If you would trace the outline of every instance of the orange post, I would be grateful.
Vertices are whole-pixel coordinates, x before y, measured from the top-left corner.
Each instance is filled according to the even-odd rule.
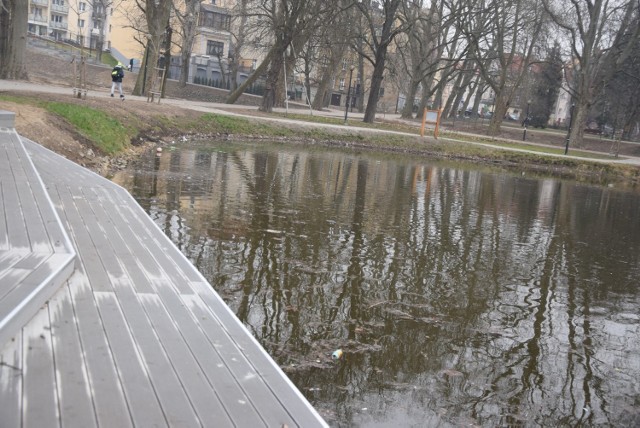
[[[425,127],[426,123],[433,124],[435,125],[434,138],[438,138],[440,120],[441,116],[442,109],[434,110],[429,110],[425,108],[424,110],[421,129],[421,137],[424,137]]]

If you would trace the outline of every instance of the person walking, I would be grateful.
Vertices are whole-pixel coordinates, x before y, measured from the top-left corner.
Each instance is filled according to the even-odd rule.
[[[111,91],[110,96],[114,98],[114,91],[116,87],[118,88],[121,100],[124,101],[125,98],[123,93],[122,84],[122,80],[124,76],[124,68],[122,63],[118,62],[116,66],[113,69],[111,73],[112,81]]]

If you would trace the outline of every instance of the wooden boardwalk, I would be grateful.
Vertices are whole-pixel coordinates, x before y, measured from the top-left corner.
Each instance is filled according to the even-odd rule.
[[[107,427],[146,426],[268,427],[321,426],[327,425],[200,274],[160,230],[126,191],[107,180],[11,132],[0,133],[0,144],[7,153],[26,149],[59,217],[43,214],[43,226],[58,218],[73,247],[62,253],[76,264],[44,304],[39,303],[24,324],[15,328],[1,327],[8,338],[0,343],[0,427],[38,426]],[[17,160],[6,155],[0,159],[5,236],[0,232],[2,257],[19,252],[7,243],[19,237],[6,238],[20,217],[28,225],[26,205],[21,204],[21,213],[14,207],[15,196],[4,190],[16,178],[5,173]],[[45,245],[50,254],[55,243],[65,239],[54,230],[47,233],[53,243]],[[0,281],[0,294],[12,281]],[[0,264],[0,278],[9,278]],[[21,198],[26,189],[16,191]]]

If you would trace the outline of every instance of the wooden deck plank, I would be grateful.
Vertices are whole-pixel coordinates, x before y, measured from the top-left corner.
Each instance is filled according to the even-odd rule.
[[[96,301],[103,321],[110,348],[116,363],[117,370],[126,396],[134,425],[139,426],[164,426],[168,425],[154,389],[144,362],[134,341],[118,302],[115,293],[103,292],[95,292]]]
[[[151,304],[145,305],[150,316],[155,319],[154,326],[159,322],[165,327],[157,329],[159,337],[179,372],[184,374],[180,378],[185,379],[185,362],[191,359],[178,351],[185,347],[185,352],[191,352],[197,360],[192,361],[194,367],[200,366],[205,372],[210,385],[206,388],[215,391],[215,396],[207,397],[212,391],[196,392],[193,387],[187,387],[201,418],[205,424],[215,423],[220,414],[225,414],[222,408],[215,411],[211,408],[216,397],[232,415],[237,415],[233,421],[240,426],[257,426],[264,423],[256,411],[251,407],[249,397],[240,389],[235,380],[219,359],[215,350],[207,340],[190,314],[185,309],[174,289],[167,279],[161,280],[160,277],[162,272],[159,267],[152,269],[156,277],[150,281],[155,285],[143,287],[156,290],[164,297],[163,301],[171,315]],[[124,217],[114,212],[110,217],[106,209],[93,209],[97,219],[104,227],[114,250],[118,252],[120,260],[124,262],[131,259],[132,253],[129,247],[140,240],[127,238],[137,236],[127,226],[127,222],[120,221]],[[137,248],[136,255],[147,252],[145,248]],[[155,260],[149,257],[145,265],[156,264]],[[123,305],[134,297],[119,299]],[[178,330],[168,321],[167,316],[175,321]],[[144,301],[155,300],[147,295]],[[113,207],[113,201],[108,201],[107,206]],[[180,331],[184,339],[175,336]],[[116,291],[119,295],[120,287],[116,287]]]
[[[2,309],[4,307],[2,300],[16,289],[21,286],[23,281],[48,259],[53,255],[50,253],[37,253],[29,252],[25,254],[21,251],[10,252],[15,256],[12,259],[13,263],[0,272],[0,314],[3,314]],[[25,295],[30,290],[26,290]],[[21,288],[25,291],[25,287]]]
[[[4,193],[5,193],[4,187],[10,184],[0,177],[0,251],[4,251],[9,250],[9,236],[7,226],[7,215],[5,209]],[[0,166],[3,165],[1,156],[3,155],[0,151]],[[1,167],[4,169],[4,166]]]
[[[23,331],[23,353],[24,357],[23,378],[24,385],[23,398],[23,426],[43,427],[48,426],[59,426],[58,399],[56,394],[52,345],[48,312],[47,308],[42,308],[33,318]]]
[[[60,206],[62,220],[69,224],[69,231],[79,251],[79,256],[75,264],[75,271],[69,280],[69,287],[74,313],[77,319],[78,332],[89,379],[89,386],[93,399],[98,426],[111,426],[124,427],[133,426],[127,402],[107,339],[103,323],[94,298],[92,286],[99,290],[112,290],[109,278],[99,262],[99,258],[90,244],[90,238],[75,208],[73,197],[65,185],[50,189],[50,195],[53,201]],[[91,283],[85,268],[86,263],[91,265],[93,275]]]
[[[225,427],[234,425],[227,411],[221,404],[221,397],[217,395],[197,362],[186,345],[175,325],[173,325],[171,318],[166,312],[155,295],[141,296],[143,304],[156,329],[158,335],[185,387],[189,392],[193,404],[197,411],[200,418],[205,426],[216,426]],[[255,425],[246,425],[238,424],[238,426],[257,426]],[[242,416],[234,413],[235,417]],[[223,378],[217,381],[224,382]]]
[[[47,187],[39,175],[29,175],[28,177],[33,195],[33,197],[40,209],[40,215],[51,245],[52,249],[57,252],[69,252],[73,250],[59,216],[47,190]],[[22,146],[24,151],[26,152],[26,147]],[[32,164],[32,167],[35,171],[35,165]]]
[[[126,399],[109,345],[99,312],[86,275],[78,267],[75,273],[69,280],[69,286],[74,312],[77,318],[78,332],[83,352],[82,356],[86,365],[89,382],[88,386],[93,399],[96,417],[99,426],[129,427],[133,426]]]
[[[30,244],[33,251],[40,252],[52,251],[47,232],[40,214],[41,209],[49,209],[46,205],[39,207],[34,197],[34,193],[38,188],[31,188],[30,177],[37,177],[37,174],[30,161],[27,154],[22,145],[17,134],[13,133],[10,137],[11,141],[7,150],[8,159],[13,175],[15,185]]]
[[[57,294],[51,298],[48,305],[52,339],[52,343],[56,372],[56,383],[58,395],[63,398],[60,404],[60,409],[62,426],[84,427],[88,428],[97,426],[96,416],[89,386],[89,377],[84,357],[84,351],[81,346],[76,317],[73,308],[72,300],[68,283],[66,283]]]
[[[150,380],[161,404],[169,425],[176,426],[200,426],[200,423],[175,372],[154,332],[154,327],[149,321],[134,291],[133,285],[127,273],[123,269],[121,263],[122,255],[126,260],[132,256],[121,243],[120,230],[103,213],[103,209],[89,191],[88,198],[83,198],[81,202],[76,202],[76,206],[81,212],[86,224],[101,224],[100,228],[88,228],[87,231],[93,243],[102,249],[100,256],[103,265],[109,276],[127,326],[139,350],[149,372]],[[151,289],[149,281],[142,275],[137,279],[146,281],[145,289]],[[211,412],[216,403],[209,402],[207,411]],[[123,381],[125,390],[130,379],[124,376]],[[94,221],[89,220],[94,215]],[[130,230],[124,234],[131,234]]]
[[[156,326],[152,324],[143,305],[130,287],[116,287],[116,293],[126,319],[148,369],[151,380],[166,417],[169,425],[183,427],[201,426],[203,420],[207,419],[208,414],[215,414],[218,406],[217,401],[209,402],[209,407],[205,409],[205,417],[199,417],[194,408],[198,400],[205,397],[195,397],[187,396],[187,389],[193,396],[193,391],[189,389],[189,383],[180,377],[168,356],[169,351],[159,339]]]
[[[0,348],[0,420],[3,428],[17,428],[21,426],[22,420],[22,414],[20,410],[22,402],[22,389],[23,385],[22,368],[22,333],[20,332],[17,336],[5,343],[3,348]]]
[[[179,287],[179,294],[186,294],[193,291],[187,286],[180,286],[183,284],[188,284],[188,282],[201,279],[199,275],[192,265],[188,260],[181,258],[177,260],[173,257],[167,256],[168,252],[172,254],[182,254],[170,241],[147,214],[138,204],[132,196],[126,192],[118,194],[122,199],[118,202],[114,201],[113,205],[117,212],[124,218],[128,218],[131,223],[132,230],[146,231],[153,245],[148,245],[147,247],[153,258],[157,261],[174,284]],[[105,188],[100,191],[108,197],[110,193]]]
[[[311,406],[307,407],[303,403],[307,401],[293,385],[286,375],[280,373],[280,369],[276,364],[241,323],[237,322],[235,316],[219,296],[212,294],[208,282],[192,284],[199,290],[200,299],[194,299],[184,298],[198,318],[208,334],[216,331],[214,325],[219,324],[224,326],[228,335],[242,351],[247,362],[254,366],[256,371],[260,373],[265,383],[281,403],[298,403],[297,407],[290,405],[285,406],[297,424],[304,427],[323,426],[322,420]],[[213,343],[218,344],[225,339],[226,335],[217,334],[209,338]],[[259,395],[264,393],[260,385],[256,383],[255,390],[250,391],[252,395]],[[262,415],[263,410],[268,414],[270,409],[260,409]],[[225,359],[234,358],[230,356],[224,356]],[[240,372],[238,376],[242,378]]]
[[[69,225],[70,232],[73,237],[74,244],[83,261],[83,267],[88,278],[90,278],[92,288],[96,291],[112,291],[112,289],[109,277],[100,260],[97,249],[92,242],[83,220],[78,211],[76,205],[76,199],[70,190],[65,186],[56,186],[57,198],[61,205],[61,210],[64,214],[65,218]]]
[[[127,220],[118,215],[112,216],[108,213],[113,210],[113,201],[104,199],[93,189],[81,189],[85,196],[85,200],[94,207],[93,212],[97,222],[105,228],[112,248],[118,253],[118,258],[126,271],[136,292],[141,293],[150,293],[154,291],[150,284],[148,277],[156,277],[162,275],[158,265],[151,260],[145,247],[140,243],[141,237],[138,232],[131,229]]]
[[[15,332],[14,328],[18,329],[31,318],[36,310],[54,293],[60,284],[56,280],[56,275],[59,266],[69,263],[69,255],[52,254],[34,270],[12,269],[12,271],[18,273],[14,276],[3,277],[2,282],[9,282],[13,279],[19,278],[19,282],[15,285],[11,289],[0,301],[0,339],[7,340],[7,331]],[[31,307],[32,311],[24,310]]]
[[[14,178],[13,177],[13,171],[17,166],[12,166],[10,162],[9,153],[14,148],[4,144],[5,150],[1,153],[4,157],[0,160],[0,164],[8,166],[1,168],[2,176],[0,179],[3,183],[4,217],[7,229],[9,249],[16,249],[18,250],[31,249],[28,237],[26,224],[25,224]]]
[[[4,283],[2,279],[5,276],[10,274],[10,272],[20,260],[27,256],[30,253],[26,251],[10,251],[0,251],[0,295],[3,295],[9,292],[8,288],[16,284],[14,280]]]
[[[18,181],[16,186],[20,199],[21,207],[29,238],[30,245],[33,252],[54,252],[52,247],[48,232],[43,222],[41,212],[51,208],[45,206],[39,207],[33,196],[33,191],[30,185],[27,181]]]

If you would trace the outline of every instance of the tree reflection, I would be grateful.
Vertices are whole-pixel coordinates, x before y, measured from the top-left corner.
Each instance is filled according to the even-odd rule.
[[[312,152],[265,146],[255,148],[227,145],[179,149],[167,160],[148,162],[131,183],[142,204],[203,273],[241,319],[328,419],[355,426],[365,420],[409,425],[426,420],[457,425],[618,425],[638,421],[632,410],[640,397],[633,380],[640,374],[638,331],[640,326],[638,278],[640,274],[640,199],[638,195],[550,180],[537,180],[402,159],[390,160],[323,151]],[[347,358],[337,363],[330,360],[332,350],[343,348]],[[369,408],[366,416],[358,409]]]

